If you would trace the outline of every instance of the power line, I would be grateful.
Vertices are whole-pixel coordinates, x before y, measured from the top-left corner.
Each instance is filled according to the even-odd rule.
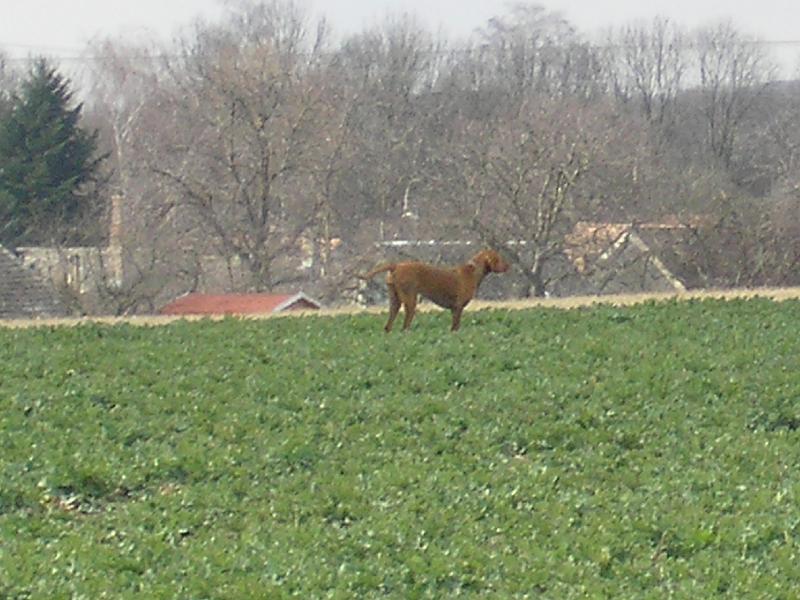
[[[34,61],[39,55],[44,55],[55,60],[77,62],[86,61],[84,62],[100,61],[115,57],[133,60],[160,60],[166,58],[179,58],[178,54],[171,53],[137,54],[128,55],[122,54],[113,55],[95,54],[80,54],[80,48],[73,46],[51,46],[32,44],[0,43],[0,52],[7,48],[16,48],[33,51],[36,56],[5,56],[6,62],[22,63]],[[758,39],[745,42],[751,45],[758,46],[795,46],[800,47],[800,39]],[[443,55],[452,54],[454,49],[436,51]],[[596,48],[608,47],[603,44],[588,44]],[[61,55],[53,51],[67,51]]]

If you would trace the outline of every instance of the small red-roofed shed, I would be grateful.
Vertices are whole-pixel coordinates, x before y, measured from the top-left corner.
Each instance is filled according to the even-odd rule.
[[[321,307],[320,303],[301,292],[294,294],[269,294],[259,293],[229,294],[212,294],[190,293],[176,299],[160,309],[160,315],[240,315],[267,314],[296,310],[316,310]]]

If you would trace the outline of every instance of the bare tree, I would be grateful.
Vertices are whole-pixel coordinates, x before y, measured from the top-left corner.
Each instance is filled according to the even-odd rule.
[[[153,177],[147,166],[147,157],[164,154],[169,148],[163,144],[167,132],[174,130],[174,123],[164,109],[170,104],[159,65],[160,49],[126,45],[106,39],[94,45],[90,74],[90,115],[102,131],[101,143],[108,151],[111,174],[106,189],[107,207],[96,224],[108,230],[107,245],[90,263],[90,284],[80,284],[91,289],[88,293],[72,290],[72,300],[82,312],[122,314],[153,311],[177,294],[196,288],[200,277],[200,266],[195,249],[182,245],[173,220],[175,201],[163,183]]]
[[[684,83],[684,77],[689,61],[689,50],[685,33],[667,19],[657,18],[649,25],[633,25],[625,27],[610,37],[607,43],[608,68],[614,93],[624,103],[633,102],[639,106],[647,121],[662,131],[674,124],[676,116],[676,103]]]
[[[769,61],[761,47],[735,30],[730,24],[723,24],[715,27],[704,29],[697,33],[695,42],[701,97],[701,113],[705,124],[707,148],[726,167],[731,167],[740,128],[753,109],[756,100],[764,90],[774,71],[774,67]]]
[[[602,68],[600,58],[592,48],[581,40],[573,26],[560,14],[547,11],[543,6],[515,3],[510,5],[507,14],[493,17],[480,32],[482,40],[479,56],[482,68],[479,72],[482,86],[491,85],[507,91],[511,99],[518,101],[531,94],[592,98],[602,90]]]
[[[297,242],[314,214],[313,203],[302,190],[311,173],[318,138],[321,98],[319,89],[311,84],[308,76],[322,58],[326,33],[322,25],[309,34],[302,14],[293,3],[275,2],[244,7],[225,27],[198,29],[194,38],[184,44],[177,59],[166,64],[172,81],[169,109],[180,126],[165,132],[169,158],[162,153],[151,156],[150,169],[170,185],[176,204],[176,219],[195,236],[194,243],[224,259],[229,268],[240,271],[244,279],[233,285],[255,290],[269,290],[297,276],[291,270],[276,267],[276,259],[296,253]]]
[[[800,229],[795,218],[786,219],[783,211],[788,208],[795,213],[799,198],[795,197],[791,207],[777,203],[773,210],[765,211],[763,204],[745,196],[733,197],[721,193],[715,200],[721,205],[710,217],[687,229],[686,243],[680,249],[686,264],[696,271],[698,279],[703,287],[747,287],[797,285],[800,280],[798,269],[800,262],[800,245],[797,240]]]
[[[800,133],[796,125],[800,119],[800,81],[775,83],[761,95],[753,111],[751,118],[744,124],[741,143],[742,153],[750,158],[740,177],[744,184],[755,193],[765,195],[781,187],[793,187],[800,184]]]
[[[341,203],[342,213],[350,223],[356,218],[378,223],[373,239],[390,234],[381,226],[397,220],[403,215],[412,216],[417,214],[424,194],[424,170],[429,150],[429,142],[439,114],[435,89],[439,43],[412,18],[388,20],[383,26],[346,40],[336,57],[351,97],[359,99],[351,107],[349,119],[352,134],[348,144],[355,158],[348,177],[340,181],[346,202]]]
[[[520,111],[494,120],[467,120],[461,123],[459,133],[441,171],[447,175],[447,186],[458,191],[451,199],[452,210],[468,223],[484,242],[496,247],[503,247],[522,271],[528,284],[526,295],[543,296],[549,283],[547,263],[562,252],[564,235],[587,205],[579,205],[578,200],[588,200],[581,187],[590,171],[600,160],[600,149],[607,140],[603,115],[576,110],[576,104],[560,102],[526,103]]]

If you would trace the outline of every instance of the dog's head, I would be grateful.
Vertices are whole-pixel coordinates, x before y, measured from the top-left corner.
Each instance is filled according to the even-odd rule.
[[[510,267],[509,263],[496,250],[490,249],[484,249],[473,259],[477,263],[482,263],[485,267],[485,272],[491,272],[502,273],[507,271]]]

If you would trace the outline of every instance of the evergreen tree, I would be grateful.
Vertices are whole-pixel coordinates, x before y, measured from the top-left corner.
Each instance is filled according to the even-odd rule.
[[[81,194],[86,184],[92,181],[102,159],[96,156],[98,134],[86,132],[79,127],[82,105],[71,108],[72,96],[68,82],[44,59],[39,59],[13,99],[11,108],[0,120],[0,243],[12,246],[26,244],[43,244],[66,240],[64,232],[75,226],[85,209],[86,196]]]

